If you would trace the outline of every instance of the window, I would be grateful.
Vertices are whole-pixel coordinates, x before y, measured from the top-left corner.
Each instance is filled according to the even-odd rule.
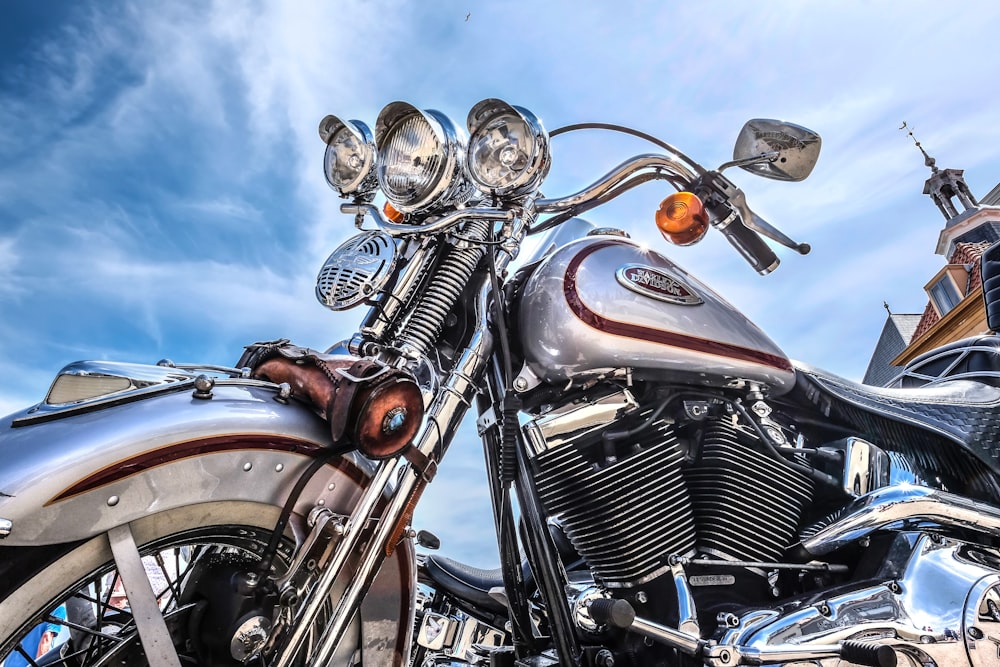
[[[930,285],[927,290],[936,309],[942,317],[955,307],[963,298],[948,274],[942,276]]]

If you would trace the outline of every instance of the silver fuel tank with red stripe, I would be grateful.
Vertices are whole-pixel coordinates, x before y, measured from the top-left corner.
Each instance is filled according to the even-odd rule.
[[[527,367],[538,378],[553,383],[582,382],[628,370],[637,378],[719,387],[751,382],[769,388],[772,395],[786,392],[795,381],[791,362],[771,339],[729,303],[664,256],[623,237],[596,234],[567,244],[552,253],[536,268],[523,288],[518,318],[522,347]]]

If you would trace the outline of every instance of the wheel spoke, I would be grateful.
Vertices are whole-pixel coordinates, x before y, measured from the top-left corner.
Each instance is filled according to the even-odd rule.
[[[138,633],[151,667],[180,667],[180,663],[167,627],[158,605],[156,596],[149,581],[130,527],[126,524],[112,529],[107,533],[112,552],[137,628]]]
[[[102,536],[103,546],[85,551],[72,551],[49,565],[53,577],[39,575],[28,582],[40,592],[14,612],[24,616],[18,631],[2,639],[0,666],[7,655],[21,655],[20,642],[41,623],[63,626],[70,631],[67,642],[59,645],[60,655],[55,664],[89,665],[164,665],[229,664],[232,659],[229,643],[218,637],[218,624],[234,621],[249,608],[228,583],[235,573],[259,570],[261,554],[271,537],[272,518],[268,517],[262,526],[253,523],[205,524],[202,512],[193,512],[157,533],[143,523],[143,544],[137,549],[139,530],[135,525]],[[274,656],[255,655],[246,667],[269,667]],[[287,567],[291,541],[283,542],[277,567]],[[157,625],[166,626],[165,634],[154,630],[155,650],[148,650],[150,629]],[[25,663],[35,664],[34,651],[25,645]],[[56,608],[66,605],[67,618],[57,616]],[[266,615],[272,611],[264,601],[258,612]]]
[[[156,562],[166,580],[166,588],[160,595],[160,597],[168,594],[167,600],[175,603],[179,599],[181,594],[180,587],[180,576],[172,577],[161,552],[157,552],[155,555]],[[174,572],[178,574],[177,559],[178,550],[174,550],[175,561],[174,566]]]

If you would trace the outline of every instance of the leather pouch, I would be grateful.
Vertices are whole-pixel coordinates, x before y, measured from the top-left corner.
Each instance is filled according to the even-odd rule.
[[[291,388],[292,396],[305,403],[329,422],[332,443],[336,446],[351,444],[370,458],[380,459],[391,457],[407,449],[420,426],[423,416],[423,399],[419,388],[409,373],[371,360],[347,355],[330,355],[292,344],[286,339],[249,345],[237,365],[250,368],[252,377],[276,383],[287,383]]]

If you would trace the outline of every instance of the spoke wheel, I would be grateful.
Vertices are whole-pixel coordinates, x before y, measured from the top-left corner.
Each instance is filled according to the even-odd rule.
[[[248,503],[228,503],[184,508],[132,522],[131,530],[167,634],[181,665],[243,665],[243,646],[252,645],[267,631],[272,610],[247,593],[245,576],[258,565],[277,516],[277,508]],[[139,635],[149,633],[142,613],[133,613],[120,571],[128,572],[124,564],[116,561],[108,537],[103,535],[82,544],[66,548],[30,578],[11,587],[0,603],[0,655],[10,664],[20,657],[29,665],[138,665],[149,664]],[[37,625],[45,623],[60,631],[49,653],[37,659],[32,646],[27,646]],[[282,568],[289,562],[294,542],[289,538],[281,546],[275,567]],[[13,551],[7,558],[32,558],[33,554]],[[339,654],[351,656],[356,647],[342,646]]]

